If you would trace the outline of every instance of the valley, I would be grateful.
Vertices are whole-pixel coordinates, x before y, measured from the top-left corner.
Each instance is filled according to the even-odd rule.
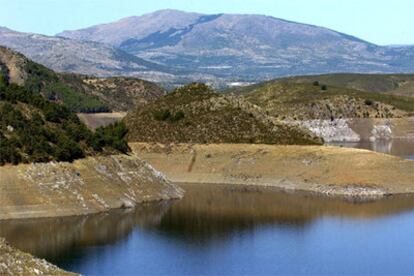
[[[187,12],[173,9],[164,9],[83,28],[61,31],[55,35],[16,31],[0,25],[0,275],[128,275],[136,273],[147,275],[167,275],[356,274],[411,274],[414,270],[410,257],[414,253],[410,230],[414,215],[414,45],[380,45],[331,29],[260,14]]]

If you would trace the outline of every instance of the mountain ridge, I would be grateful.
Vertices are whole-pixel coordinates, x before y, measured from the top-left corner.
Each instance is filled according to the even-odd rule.
[[[58,34],[69,38],[84,39],[108,43],[138,57],[174,68],[184,68],[203,74],[208,74],[227,79],[237,76],[241,79],[257,81],[292,75],[352,72],[361,73],[389,73],[414,72],[414,47],[394,47],[380,46],[354,36],[323,27],[291,21],[270,16],[246,14],[211,14],[189,13],[176,10],[162,10],[140,16],[130,17],[110,23],[92,26],[88,28],[63,32]]]

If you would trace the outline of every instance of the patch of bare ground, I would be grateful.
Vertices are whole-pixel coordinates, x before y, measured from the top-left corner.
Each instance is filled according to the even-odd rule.
[[[210,144],[206,145],[176,144],[171,145],[140,143],[131,143],[130,146],[135,153],[161,171],[173,182],[180,183],[204,183],[241,184],[278,187],[282,189],[294,191],[303,191],[336,197],[344,197],[350,199],[376,199],[392,194],[414,193],[414,162],[387,155],[364,150],[324,146],[294,146],[235,144]]]

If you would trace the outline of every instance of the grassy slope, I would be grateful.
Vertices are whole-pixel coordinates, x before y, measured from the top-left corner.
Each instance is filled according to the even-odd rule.
[[[387,94],[367,92],[352,89],[329,86],[327,86],[327,90],[322,90],[320,86],[316,86],[311,83],[297,83],[286,80],[285,81],[275,80],[246,87],[230,91],[244,96],[249,101],[265,109],[270,115],[281,118],[310,119],[348,117],[397,117],[409,115],[414,113],[414,99],[409,97],[396,96]]]
[[[294,82],[310,82],[317,81],[332,86],[343,87],[370,92],[377,92],[414,97],[414,74],[326,74],[324,75],[306,76],[302,76],[283,79],[281,80],[286,80]]]
[[[288,126],[280,122],[273,122],[267,119],[266,115],[257,108],[240,98],[216,94],[203,85],[199,84],[193,84],[176,90],[160,99],[128,114],[124,120],[129,129],[128,140],[133,141],[170,143],[190,142],[195,143],[255,143],[278,144],[316,144],[321,142],[299,128]]]

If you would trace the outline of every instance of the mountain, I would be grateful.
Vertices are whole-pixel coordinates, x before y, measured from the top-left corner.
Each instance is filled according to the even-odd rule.
[[[111,110],[116,111],[127,111],[162,96],[166,92],[158,86],[152,83],[139,79],[122,77],[100,78],[75,74],[57,73],[39,64],[32,61],[21,54],[7,48],[0,46],[0,71],[8,82],[16,84],[25,88],[30,91],[39,93],[47,99],[53,101],[63,104],[72,111],[79,112],[103,112]]]
[[[414,98],[375,92],[368,92],[342,87],[337,87],[321,83],[316,80],[312,82],[299,82],[295,79],[284,79],[261,83],[237,89],[233,89],[228,91],[242,96],[248,101],[260,107],[269,115],[283,120],[287,119],[292,120],[327,119],[331,120],[341,118],[387,118],[411,116],[414,114]]]
[[[55,36],[48,36],[30,33],[17,32],[0,26],[0,44],[22,53],[33,60],[47,67],[59,72],[66,72],[104,77],[121,76],[139,78],[149,81],[158,83],[168,88],[171,88],[181,84],[196,81],[202,81],[216,83],[221,86],[225,81],[210,74],[202,74],[190,71],[186,68],[181,69],[169,67],[142,59],[110,45],[91,41],[84,41]]]
[[[290,75],[299,75],[332,72],[396,72],[414,72],[414,46],[398,47],[379,46],[352,36],[321,27],[288,21],[269,16],[257,15],[221,14],[208,15],[171,10],[162,10],[150,14],[125,18],[115,22],[90,27],[84,29],[61,32],[59,36],[88,41],[93,41],[106,43],[147,60],[177,68],[183,68],[204,74],[209,74],[231,80],[255,81]]]
[[[279,81],[286,81],[298,83],[311,83],[315,81],[328,85],[353,89],[369,92],[376,92],[397,95],[414,97],[414,74],[326,74],[324,75],[300,76],[281,79]]]
[[[249,143],[282,144],[320,144],[321,140],[309,132],[299,127],[289,125],[268,116],[259,108],[251,104],[240,97],[218,94],[205,85],[196,83],[179,88],[155,101],[128,113],[124,121],[129,130],[127,139],[131,142],[187,143]]]
[[[41,64],[59,72],[71,72],[99,76],[103,77],[120,75],[127,76],[142,77],[151,80],[158,80],[161,78],[173,78],[174,71],[164,66],[150,62],[129,54],[121,50],[105,44],[89,41],[82,41],[65,38],[28,33],[17,32],[0,26],[0,45],[6,46],[24,54],[31,59]]]

